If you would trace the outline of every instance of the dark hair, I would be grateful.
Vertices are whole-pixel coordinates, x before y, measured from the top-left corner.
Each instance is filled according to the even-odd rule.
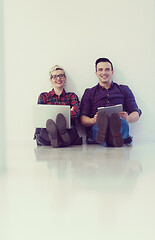
[[[100,58],[96,60],[95,64],[96,72],[97,70],[97,64],[100,62],[109,62],[111,65],[111,69],[113,72],[113,65],[111,61],[109,59],[105,58]]]

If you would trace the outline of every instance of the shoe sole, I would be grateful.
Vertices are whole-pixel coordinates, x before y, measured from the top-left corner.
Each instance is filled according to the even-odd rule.
[[[96,137],[96,141],[101,144],[105,142],[106,137],[106,133],[108,125],[108,118],[107,114],[103,111],[100,111],[98,114],[97,118],[97,122],[98,130]]]
[[[66,120],[63,114],[61,114],[61,113],[57,115],[56,121],[56,125],[59,132],[63,141],[68,145],[70,145],[70,138],[68,132],[67,134],[66,125]]]
[[[124,141],[121,135],[121,120],[119,116],[115,113],[112,113],[109,120],[109,125],[110,131],[112,138],[112,142],[114,146],[115,147],[119,147],[123,146],[124,142]]]
[[[50,139],[51,145],[53,148],[57,148],[58,146],[58,136],[57,129],[56,125],[52,119],[48,119],[46,123],[46,128]]]

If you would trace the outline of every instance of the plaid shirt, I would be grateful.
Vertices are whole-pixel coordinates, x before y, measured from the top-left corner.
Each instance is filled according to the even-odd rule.
[[[104,107],[118,104],[122,104],[123,106],[123,111],[125,111],[129,114],[134,111],[137,111],[141,116],[141,111],[138,107],[133,94],[129,87],[125,85],[119,85],[116,83],[112,82],[112,86],[108,89],[104,89],[106,88],[100,86],[99,84],[92,88],[86,89],[81,100],[81,115],[84,115],[89,117],[93,117],[96,113],[98,111],[97,108],[100,107],[104,106]]]
[[[79,104],[79,100],[76,94],[72,92],[68,92],[67,94],[63,88],[63,91],[61,95],[60,96],[56,95],[54,89],[53,89],[49,92],[44,92],[39,95],[37,104],[43,104],[60,105],[69,105],[71,109],[73,106],[75,110],[71,111],[71,119],[76,118],[79,116],[80,111]]]

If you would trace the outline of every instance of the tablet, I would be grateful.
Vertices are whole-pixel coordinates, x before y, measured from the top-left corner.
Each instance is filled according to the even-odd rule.
[[[68,105],[49,105],[41,104],[37,104],[33,106],[33,117],[34,127],[37,128],[46,128],[46,122],[48,119],[52,119],[55,123],[56,119],[56,116],[60,113],[62,113],[64,116],[66,120],[66,126],[67,128],[71,128],[71,122],[70,117],[71,119],[70,112],[70,106]]]
[[[106,112],[109,117],[112,112],[113,114],[113,112],[118,114],[118,113],[123,111],[123,107],[122,104],[118,104],[118,105],[109,106],[105,107],[98,107],[98,111],[105,111]]]

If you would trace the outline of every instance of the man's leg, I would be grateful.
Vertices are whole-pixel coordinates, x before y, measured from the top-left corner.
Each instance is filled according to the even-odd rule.
[[[124,140],[124,141],[129,138],[129,126],[126,120],[122,118],[120,118],[121,122],[121,127],[120,131],[121,135]],[[95,124],[91,127],[92,135],[92,139],[97,142],[96,140],[96,136],[98,132],[98,128],[97,124]],[[105,143],[102,145],[105,146]],[[111,145],[110,143],[109,145]]]
[[[125,119],[121,118],[120,117],[121,121],[121,134],[124,140],[128,138],[129,136],[129,125]]]
[[[132,138],[129,134],[129,125],[125,119],[121,118],[122,127],[121,130],[121,134],[124,140],[124,142],[127,146],[128,145],[132,143]]]
[[[97,144],[96,140],[96,136],[98,132],[98,128],[97,124],[94,124],[91,128],[92,134],[92,138]]]

